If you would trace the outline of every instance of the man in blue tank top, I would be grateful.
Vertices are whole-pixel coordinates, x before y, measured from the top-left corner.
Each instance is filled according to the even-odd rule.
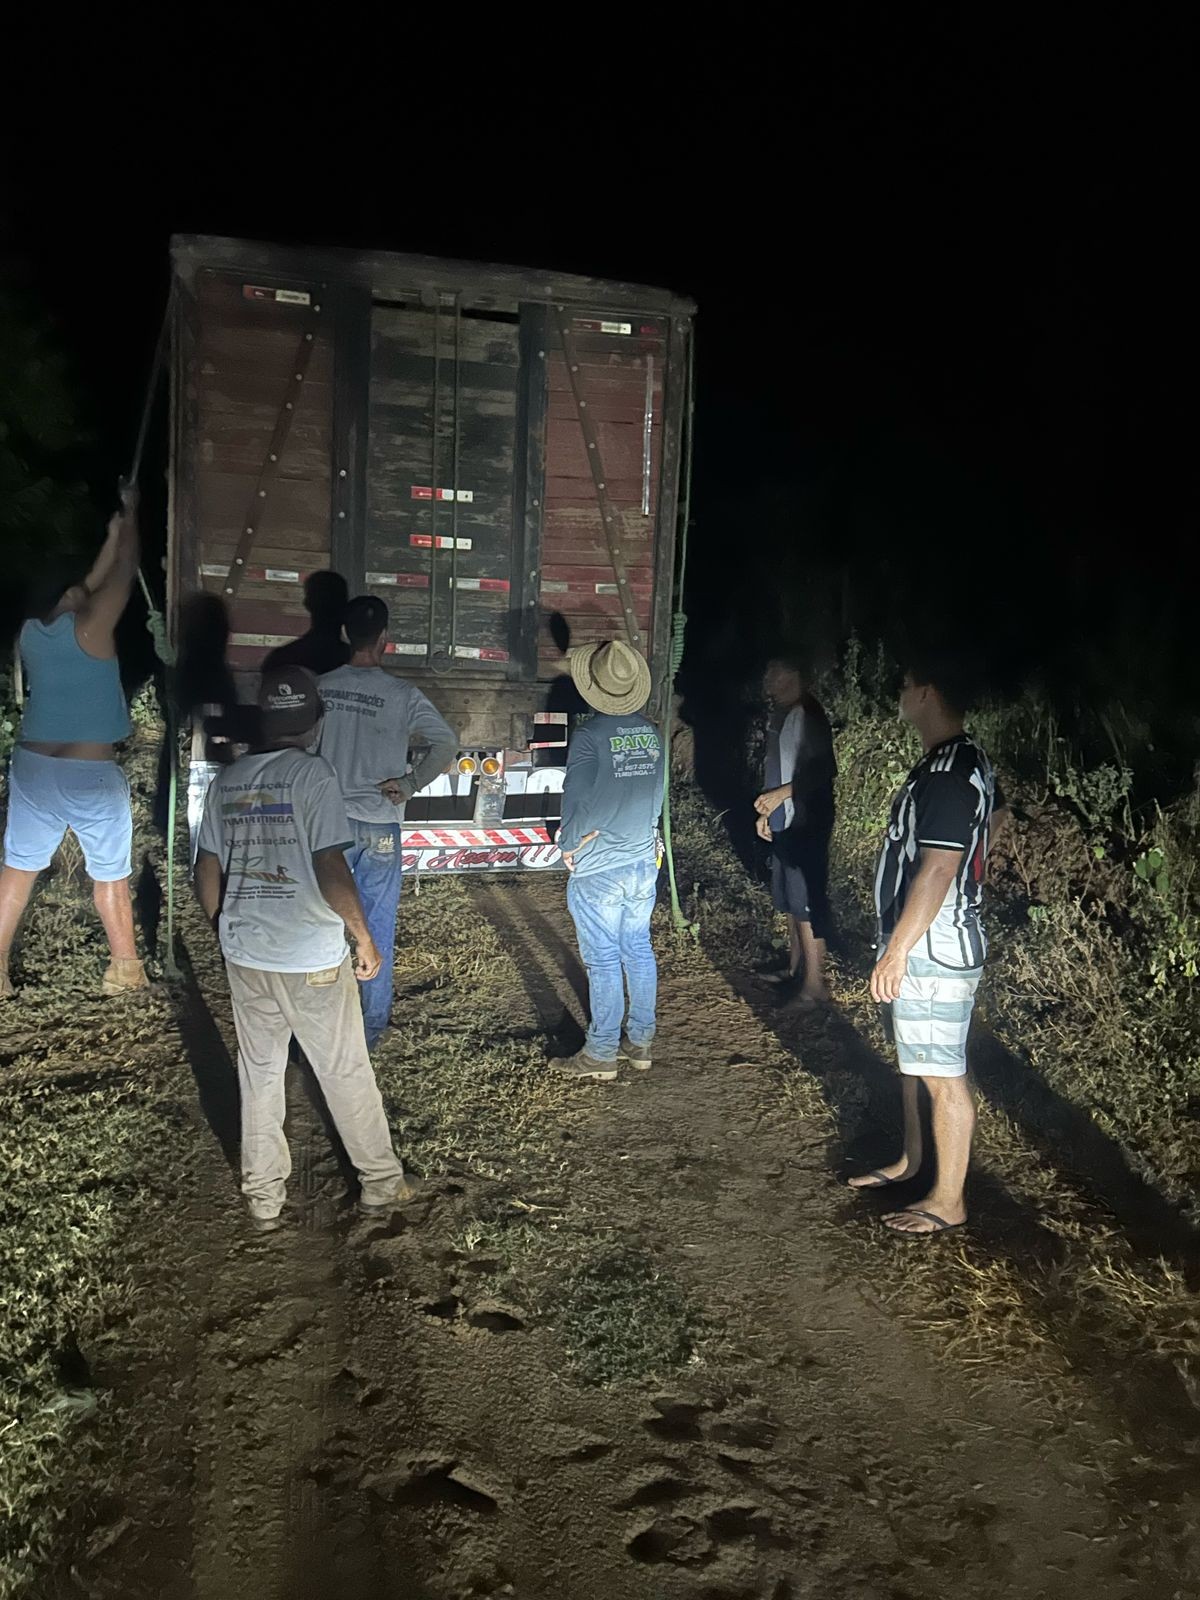
[[[115,629],[130,597],[139,561],[135,494],[125,492],[121,510],[110,520],[104,544],[84,582],[69,585],[46,612],[24,623],[18,643],[29,689],[18,741],[10,764],[8,810],[0,884],[0,1000],[13,994],[8,965],[12,944],[38,874],[49,865],[69,827],[79,840],[110,949],[110,962],[102,981],[106,995],[147,986],[146,975],[137,954],[130,892],[132,825],[128,783],[115,759],[114,745],[128,736],[131,726],[116,654]]]

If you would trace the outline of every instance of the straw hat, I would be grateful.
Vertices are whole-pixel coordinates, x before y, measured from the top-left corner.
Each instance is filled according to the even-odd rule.
[[[650,696],[651,676],[646,660],[637,650],[620,640],[579,646],[567,651],[571,677],[585,701],[596,710],[607,714],[622,715],[642,710]]]

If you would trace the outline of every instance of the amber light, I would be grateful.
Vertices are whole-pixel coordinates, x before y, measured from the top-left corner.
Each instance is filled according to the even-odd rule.
[[[465,756],[459,759],[457,766],[457,770],[461,773],[467,774],[475,772],[476,768],[476,763],[473,757]]]
[[[488,757],[483,760],[481,764],[481,772],[485,775],[491,776],[499,773],[501,769],[501,765],[500,761],[492,757]]]

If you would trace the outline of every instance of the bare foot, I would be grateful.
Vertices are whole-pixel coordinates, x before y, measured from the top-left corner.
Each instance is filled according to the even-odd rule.
[[[7,967],[0,968],[0,1000],[15,998],[15,991]]]
[[[875,1169],[868,1173],[853,1177],[847,1180],[850,1187],[858,1189],[869,1189],[878,1188],[903,1181],[911,1175],[906,1156],[901,1158],[897,1162]]]
[[[831,1005],[833,1001],[830,992],[825,987],[811,988],[806,985],[801,988],[798,1000],[799,1005],[804,1009],[814,1009],[821,1006]]]
[[[883,1224],[894,1232],[919,1235],[934,1234],[962,1227],[968,1218],[963,1198],[940,1200],[937,1195],[931,1195],[922,1201],[914,1202],[911,1207],[885,1214],[882,1218]]]

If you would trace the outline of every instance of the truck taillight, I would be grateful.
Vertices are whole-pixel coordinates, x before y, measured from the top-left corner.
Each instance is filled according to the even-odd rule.
[[[469,774],[476,772],[476,762],[473,757],[464,756],[459,759],[457,765],[457,769],[460,773]]]
[[[483,775],[492,776],[499,774],[501,770],[501,764],[499,760],[493,757],[488,757],[482,760],[480,769]]]

